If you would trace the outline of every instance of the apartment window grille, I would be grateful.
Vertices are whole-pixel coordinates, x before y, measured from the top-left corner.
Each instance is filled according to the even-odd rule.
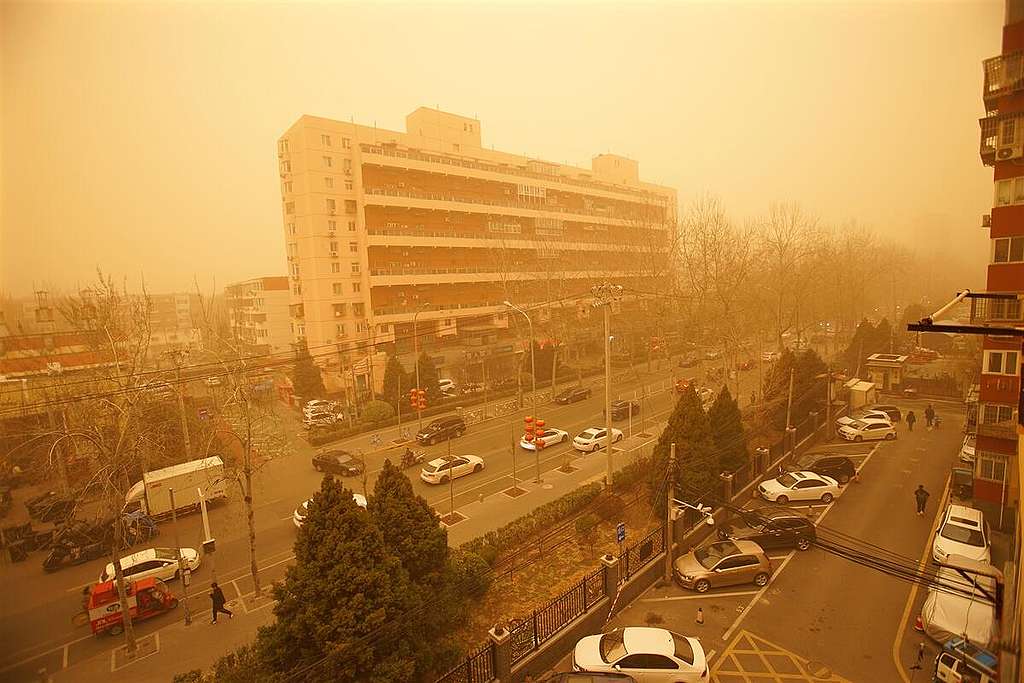
[[[359,317],[363,316],[365,313],[365,305],[362,303],[353,303],[352,305],[353,311],[353,315]]]
[[[326,208],[329,213],[336,213],[336,200],[328,198],[326,201]]]
[[[342,303],[333,304],[333,312],[336,317],[344,317],[346,314],[346,304]]]
[[[982,412],[982,421],[986,424],[994,424],[1007,423],[1014,420],[1014,407],[1010,405],[1000,404],[984,404]]]
[[[290,235],[296,235],[297,232],[296,225],[294,222],[288,224],[288,230]]]
[[[360,272],[360,263],[358,262],[351,262],[351,273],[354,274],[359,274]]]
[[[281,173],[287,173],[291,172],[291,165],[289,160],[285,160],[281,162]]]
[[[977,474],[978,478],[990,481],[1002,482],[1006,475],[1006,458],[999,455],[986,452],[979,453]]]
[[[288,142],[287,140],[283,140],[279,142],[279,153],[288,153],[289,149]]]
[[[350,253],[358,253],[359,249],[359,246],[357,242],[350,242],[349,245],[349,249]]]
[[[343,136],[342,141],[342,148],[346,149],[350,149],[351,147],[351,140],[348,138],[344,138]]]
[[[345,189],[351,191],[353,188],[353,181],[349,180],[346,180],[344,185]]]
[[[292,193],[293,191],[293,185],[292,181],[287,181],[283,183],[284,192],[288,193]]]
[[[345,337],[345,324],[336,324],[336,337]]]
[[[353,282],[352,285],[352,289],[353,293],[360,293],[361,291],[361,283],[357,282]]]
[[[1016,121],[1014,118],[1010,118],[1003,121],[1001,126],[1000,141],[1000,146],[1013,145],[1015,140],[1015,125]]]
[[[328,223],[328,229],[331,233],[332,232],[336,231],[337,225],[337,221],[329,218]]]
[[[348,221],[348,229],[351,233],[356,231],[356,221]]]

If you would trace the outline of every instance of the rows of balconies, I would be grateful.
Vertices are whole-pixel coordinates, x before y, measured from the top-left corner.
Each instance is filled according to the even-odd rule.
[[[442,277],[445,283],[464,283],[532,280],[547,277],[560,280],[595,278],[614,278],[635,275],[635,271],[623,270],[600,270],[594,269],[574,270],[517,266],[511,269],[491,266],[480,266],[471,268],[429,269],[402,268],[394,269],[378,269],[371,272],[370,282],[371,286],[396,286],[434,284]]]
[[[1011,94],[1024,88],[1024,52],[1016,52],[1005,55],[1000,55],[983,61],[984,77],[983,99],[988,111],[993,111],[995,107],[995,102],[998,98]]]
[[[499,233],[487,233],[452,230],[440,231],[431,231],[412,228],[384,228],[368,226],[366,230],[369,245],[385,246],[394,242],[411,245],[437,246],[439,240],[444,240],[445,246],[462,247],[472,247],[476,246],[488,248],[499,246],[514,249],[547,249],[555,247],[584,251],[642,251],[656,253],[649,244],[645,246],[638,245],[635,241],[627,242],[620,236],[596,233],[584,236],[548,236],[538,237]],[[374,236],[384,238],[411,238],[394,240],[383,239],[373,240]]]
[[[982,422],[977,424],[977,434],[980,436],[1016,441],[1017,437],[1017,424],[1011,421],[1006,422],[994,423],[988,423]]]
[[[436,163],[493,173],[568,185],[581,188],[628,195],[640,201],[667,207],[670,201],[667,196],[649,192],[629,189],[611,184],[606,184],[599,181],[589,181],[563,176],[538,173],[517,167],[506,165],[501,165],[436,154],[430,154],[366,144],[361,144],[362,154],[376,155],[385,158],[398,158],[431,163]]]

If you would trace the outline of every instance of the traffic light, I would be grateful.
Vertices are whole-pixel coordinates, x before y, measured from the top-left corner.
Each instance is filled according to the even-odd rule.
[[[426,399],[426,391],[420,388],[417,392],[417,399],[418,409],[421,410],[427,407]]]
[[[410,390],[409,396],[410,400],[410,406],[413,410],[417,410],[419,403],[417,390],[414,388]]]
[[[534,418],[531,416],[524,417],[525,427],[525,432],[524,439],[529,443],[533,443],[535,436]]]
[[[540,450],[545,447],[545,441],[540,435],[544,434],[544,429],[545,421],[542,419],[537,419],[535,422],[536,428],[538,435],[536,436],[535,443],[537,449]]]

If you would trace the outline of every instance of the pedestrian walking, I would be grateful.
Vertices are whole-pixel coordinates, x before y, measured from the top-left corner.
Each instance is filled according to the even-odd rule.
[[[917,514],[919,516],[923,516],[927,500],[930,496],[929,492],[925,490],[923,484],[919,484],[918,488],[915,490],[914,495],[916,500]]]
[[[233,613],[225,608],[226,600],[222,590],[216,582],[211,583],[211,590],[209,594],[212,602],[212,624],[216,624],[218,613],[228,614],[229,618],[233,618]]]
[[[929,403],[924,412],[926,420],[926,425],[930,430],[933,425],[933,421],[935,414],[934,407]]]
[[[907,413],[906,420],[909,432],[913,432],[914,425],[917,419],[915,414],[912,410]]]

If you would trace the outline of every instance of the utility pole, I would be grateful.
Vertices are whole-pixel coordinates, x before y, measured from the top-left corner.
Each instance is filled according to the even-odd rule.
[[[605,364],[605,448],[607,460],[606,485],[610,487],[613,482],[612,416],[610,407],[611,399],[611,303],[620,299],[622,294],[622,286],[605,283],[594,286],[591,291],[596,300],[591,304],[595,307],[604,307],[604,342]]]
[[[454,522],[454,477],[449,469],[448,480],[449,478],[450,498],[450,519]],[[447,442],[448,459],[451,460],[451,436],[449,435]]]
[[[832,400],[831,396],[832,378],[831,366],[829,365],[827,369],[826,378],[826,421],[824,430],[825,432],[825,442],[829,442],[831,440],[832,432],[832,421],[831,417],[832,413]]]
[[[537,415],[537,398],[536,375],[535,352],[536,343],[533,331],[532,321],[527,313],[509,301],[504,301],[503,304],[510,309],[520,313],[526,318],[529,327],[530,341],[531,376],[532,380],[532,400],[531,402],[535,419]],[[535,447],[536,463],[536,484],[542,483],[540,472],[539,453],[540,449]],[[520,382],[520,392],[521,390],[521,380]]]
[[[515,425],[514,423],[510,425],[511,437],[511,451],[512,467],[513,489],[518,489],[518,481],[516,475],[516,432]]]
[[[673,533],[673,503],[675,496],[675,477],[676,443],[672,442],[670,448],[670,453],[667,486],[668,492],[666,516],[665,566],[664,571],[664,578],[666,582],[671,582],[673,569],[673,553],[672,553],[674,534]]]
[[[424,307],[429,306],[429,303],[422,303],[413,314],[413,330],[414,352],[414,361],[416,385],[417,390],[421,389],[420,383],[418,339],[417,328],[417,317]],[[418,430],[422,432],[422,409],[417,404],[418,426]]]
[[[187,355],[188,351],[181,349],[170,350],[164,354],[170,356],[175,364],[176,376],[176,393],[183,435],[185,455],[187,460],[191,459],[192,452],[185,408],[183,397],[183,386],[181,380],[181,365],[183,356]]]
[[[788,441],[789,439],[790,450],[794,449],[795,445],[793,442],[792,434],[794,430],[791,423],[791,410],[792,406],[793,390],[795,369],[791,368],[787,405],[786,424],[786,436]]]
[[[170,487],[169,492],[172,522],[174,529],[174,535],[175,549],[178,567],[178,574],[181,580],[184,601],[183,599],[186,626],[191,625],[192,619],[189,604],[189,599],[188,588],[190,581],[190,577],[186,576],[187,570],[184,564],[184,560],[181,553],[181,547],[178,528],[176,521],[176,507],[174,497],[174,489]]]

